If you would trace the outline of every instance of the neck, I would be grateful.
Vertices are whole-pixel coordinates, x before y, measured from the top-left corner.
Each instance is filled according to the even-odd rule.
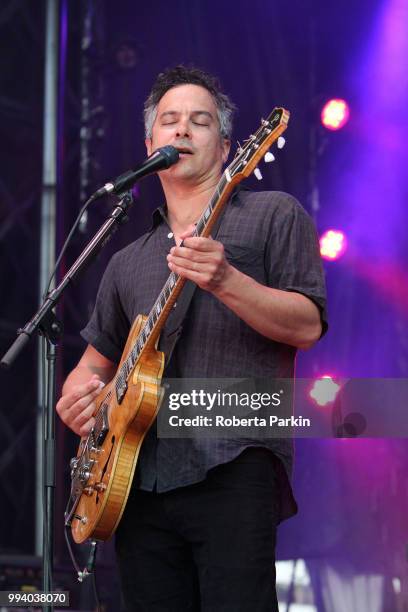
[[[179,183],[166,184],[162,181],[162,185],[166,200],[168,212],[168,219],[170,226],[173,230],[184,230],[190,225],[196,223],[208,204],[217,186],[220,177],[218,177],[210,183],[192,186]]]

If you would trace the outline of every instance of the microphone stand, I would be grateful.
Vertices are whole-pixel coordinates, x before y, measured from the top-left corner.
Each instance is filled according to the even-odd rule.
[[[47,295],[42,305],[30,321],[22,328],[18,330],[18,336],[0,362],[1,368],[9,368],[13,363],[37,329],[45,339],[47,347],[46,355],[47,361],[47,384],[45,400],[45,409],[43,413],[43,481],[44,495],[43,544],[43,592],[52,592],[53,584],[53,538],[55,494],[55,412],[54,408],[56,401],[56,364],[58,344],[63,332],[62,324],[57,318],[53,309],[60,299],[64,290],[91,261],[105,245],[119,226],[128,220],[127,213],[134,201],[130,191],[123,195],[112,211],[108,218],[103,224],[65,275],[59,285]]]

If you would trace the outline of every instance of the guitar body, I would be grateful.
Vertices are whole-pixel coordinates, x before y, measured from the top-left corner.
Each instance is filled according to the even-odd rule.
[[[83,460],[83,468],[89,475],[75,506],[71,521],[72,534],[75,541],[80,544],[88,538],[106,540],[113,534],[122,516],[130,490],[142,442],[154,420],[159,409],[162,395],[160,384],[164,366],[164,354],[156,350],[143,352],[132,374],[129,378],[127,391],[121,403],[117,403],[113,385],[113,381],[103,389],[96,401],[98,407],[108,400],[108,416],[109,430],[102,444],[84,448],[89,439],[83,439],[78,450],[77,461]],[[139,315],[134,322],[125,347],[121,362],[125,359],[138,336],[147,317]]]

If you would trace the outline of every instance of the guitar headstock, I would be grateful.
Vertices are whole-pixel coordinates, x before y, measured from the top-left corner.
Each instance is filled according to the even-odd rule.
[[[234,177],[238,177],[237,182],[249,176],[256,168],[260,160],[266,155],[266,161],[273,161],[273,155],[267,152],[272,144],[279,139],[282,133],[286,130],[290,114],[286,109],[276,107],[270,114],[267,119],[263,119],[259,128],[243,145],[239,147],[233,160],[225,171],[225,173],[230,182]]]

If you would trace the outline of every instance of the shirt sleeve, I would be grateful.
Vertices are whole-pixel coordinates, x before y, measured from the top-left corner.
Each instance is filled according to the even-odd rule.
[[[269,286],[283,290],[301,293],[313,301],[319,309],[322,323],[322,335],[328,330],[326,289],[325,280],[317,234],[313,221],[296,199],[288,194],[279,192],[273,193],[278,199],[277,205],[271,219],[271,223],[265,258],[265,265]]]
[[[117,282],[119,277],[117,269],[118,256],[114,255],[108,265],[102,278],[98,291],[95,306],[91,318],[86,326],[81,332],[81,336],[99,352],[114,363],[119,363],[130,329],[130,323],[126,315],[120,299],[120,293],[118,289]]]

